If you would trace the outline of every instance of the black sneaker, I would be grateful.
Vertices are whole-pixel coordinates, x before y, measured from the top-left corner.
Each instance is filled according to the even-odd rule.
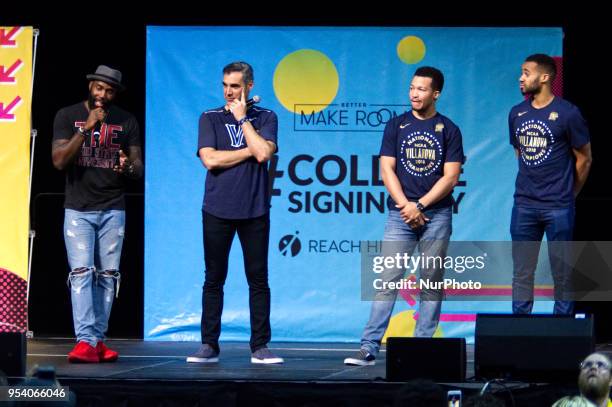
[[[362,348],[357,354],[356,356],[351,358],[347,358],[344,360],[344,364],[349,365],[366,366],[375,365],[375,356],[370,353],[365,349]]]
[[[277,356],[272,353],[267,347],[264,347],[259,349],[252,353],[251,363],[258,364],[280,364],[284,363],[283,358]]]
[[[206,344],[202,344],[198,350],[193,354],[191,356],[187,357],[186,362],[191,363],[215,363],[219,361],[219,357],[218,359],[219,352],[213,349],[210,345]]]

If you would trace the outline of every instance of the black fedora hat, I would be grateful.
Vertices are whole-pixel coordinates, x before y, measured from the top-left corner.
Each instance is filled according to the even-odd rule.
[[[122,78],[122,74],[120,71],[116,70],[104,65],[99,65],[96,70],[95,73],[87,75],[86,78],[91,81],[98,80],[107,83],[112,86],[120,90],[124,90],[125,86],[121,82]]]

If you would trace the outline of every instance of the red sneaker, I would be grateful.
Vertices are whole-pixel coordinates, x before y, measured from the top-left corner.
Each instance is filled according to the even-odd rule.
[[[100,359],[97,350],[85,341],[80,341],[76,345],[71,352],[68,353],[68,361],[72,363],[99,363]]]
[[[99,357],[100,362],[113,362],[117,360],[119,355],[116,351],[110,349],[102,342],[98,342],[95,349],[96,350]]]

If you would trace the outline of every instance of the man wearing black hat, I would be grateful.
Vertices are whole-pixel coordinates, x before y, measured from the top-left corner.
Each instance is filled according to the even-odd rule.
[[[114,296],[116,282],[118,295],[120,278],[119,269],[125,222],[124,177],[135,179],[142,177],[143,168],[138,124],[134,116],[113,104],[118,93],[124,89],[121,72],[100,64],[94,74],[86,75],[89,82],[89,96],[87,100],[61,109],[55,117],[52,150],[52,163],[57,169],[66,171],[64,237],[70,270],[68,281],[71,288],[73,319],[77,343],[68,356],[70,362],[94,363],[116,361],[118,353],[106,347],[104,340]]]

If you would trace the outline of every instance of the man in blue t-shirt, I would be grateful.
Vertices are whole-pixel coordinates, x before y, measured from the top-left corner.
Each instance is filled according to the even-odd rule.
[[[251,363],[283,363],[283,359],[274,355],[266,346],[271,339],[270,316],[270,290],[268,284],[268,251],[270,223],[269,218],[270,197],[268,190],[268,177],[267,162],[277,150],[277,135],[278,123],[276,114],[270,110],[254,107],[252,101],[247,100],[254,81],[252,66],[245,62],[233,62],[223,68],[223,78],[224,106],[204,112],[200,117],[197,154],[207,169],[204,198],[202,210],[205,269],[205,281],[203,289],[201,330],[202,345],[195,353],[187,358],[187,362],[198,363],[209,363],[218,361],[223,301],[223,288],[228,270],[228,259],[234,235],[238,234],[243,252],[246,276],[249,287],[249,297],[251,332],[250,346],[252,354]]]
[[[418,243],[419,249],[416,256],[444,258],[452,229],[452,191],[458,180],[464,158],[461,131],[451,120],[437,112],[435,104],[441,93],[444,82],[443,74],[437,69],[432,67],[420,67],[416,71],[410,85],[410,99],[412,110],[390,120],[385,127],[380,154],[380,164],[383,181],[390,196],[388,202],[389,214],[385,227],[383,254],[391,257],[405,253],[411,255]],[[373,365],[389,322],[397,295],[397,290],[384,288],[376,291],[369,320],[362,335],[361,348],[356,356],[344,359],[344,363],[350,365]],[[419,312],[414,334],[418,337],[432,337],[437,327],[440,314],[443,291],[432,286],[443,279],[444,270],[438,261],[428,267],[420,269],[420,280],[430,282],[430,287],[421,286]],[[399,282],[406,272],[404,268],[394,267],[383,270],[382,279],[385,283]]]
[[[510,141],[518,158],[519,169],[516,182],[511,224],[513,267],[513,314],[527,314],[532,311],[533,303],[534,274],[537,263],[540,244],[545,232],[548,240],[550,262],[555,288],[554,314],[573,314],[574,303],[570,298],[571,285],[570,247],[565,242],[572,241],[575,215],[574,201],[586,181],[592,163],[589,131],[578,108],[552,93],[552,84],[556,75],[555,61],[549,55],[535,54],[526,58],[519,81],[521,92],[529,98],[511,109],[509,116]]]

